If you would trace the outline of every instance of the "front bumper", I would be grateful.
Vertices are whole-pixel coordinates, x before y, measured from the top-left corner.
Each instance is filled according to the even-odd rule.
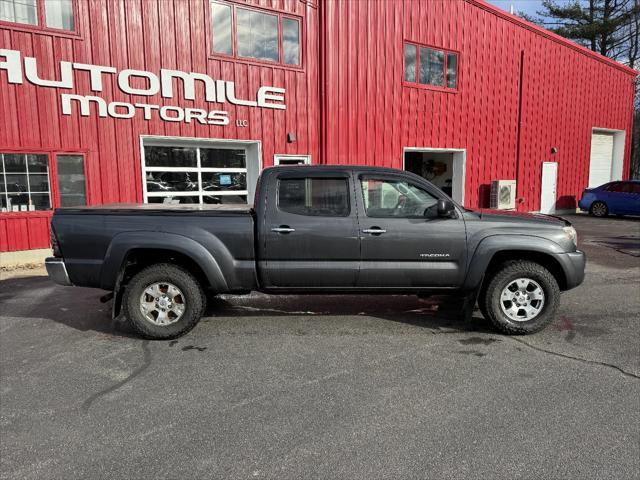
[[[578,207],[583,211],[588,211],[590,207],[590,202],[587,201],[583,199],[581,199],[578,203]]]
[[[70,280],[67,272],[65,264],[63,259],[56,257],[48,257],[45,261],[46,270],[48,275],[51,280],[60,285],[69,286],[73,285]]]
[[[585,277],[586,257],[585,253],[579,250],[576,251],[558,254],[555,256],[561,264],[566,277],[566,290],[574,288],[578,286],[583,282]]]

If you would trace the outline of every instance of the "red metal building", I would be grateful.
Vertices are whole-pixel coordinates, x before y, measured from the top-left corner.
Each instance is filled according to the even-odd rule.
[[[586,185],[625,177],[628,171],[634,71],[525,22],[479,0],[368,1],[282,0],[231,1],[227,0],[3,0],[0,11],[0,252],[48,247],[48,221],[55,206],[123,202],[251,202],[257,175],[263,167],[281,163],[359,163],[405,168],[429,178],[467,206],[488,206],[492,180],[516,180],[518,210],[537,211],[575,209],[577,197]]]

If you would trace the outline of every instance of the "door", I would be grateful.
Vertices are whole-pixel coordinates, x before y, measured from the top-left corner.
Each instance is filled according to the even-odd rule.
[[[263,228],[264,248],[261,265],[264,280],[266,287],[303,288],[347,288],[354,287],[360,259],[360,243],[355,208],[352,204],[352,182],[350,173],[340,172],[335,174],[303,176],[290,171],[278,176],[276,183],[276,197],[267,204]]]
[[[612,177],[613,148],[614,144],[614,135],[610,133],[592,133],[589,175],[588,189],[602,185],[611,181]]]
[[[437,190],[425,184],[412,183],[401,176],[387,175],[359,175],[356,196],[358,202],[361,243],[361,264],[357,282],[358,287],[383,288],[391,287],[398,288],[456,287],[463,283],[466,261],[466,233],[464,221],[457,212],[454,218],[438,218],[437,213]]]
[[[541,200],[540,213],[547,214],[551,214],[555,212],[555,208],[557,195],[557,162],[543,162],[542,169],[541,194]]]

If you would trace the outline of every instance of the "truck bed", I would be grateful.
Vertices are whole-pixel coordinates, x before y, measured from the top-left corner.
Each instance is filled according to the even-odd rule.
[[[256,283],[254,248],[254,218],[252,208],[247,205],[114,204],[99,206],[56,209],[52,222],[52,227],[60,243],[60,248],[71,282],[78,285],[102,288],[108,290],[113,289],[120,269],[136,255],[153,250],[160,261],[169,260],[172,252],[189,257],[210,276],[215,276],[217,283],[211,282],[221,291],[227,292],[254,288]],[[205,271],[208,265],[211,271]]]
[[[116,203],[96,206],[70,207],[56,208],[55,215],[107,215],[111,214],[120,215],[180,215],[225,216],[252,215],[253,209],[250,205],[242,204],[164,204],[160,203],[154,204]]]

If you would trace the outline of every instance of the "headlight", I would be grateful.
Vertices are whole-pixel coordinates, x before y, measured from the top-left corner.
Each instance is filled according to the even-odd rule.
[[[577,247],[578,242],[577,233],[574,227],[570,226],[568,226],[563,228],[563,230],[567,236],[574,244]]]

